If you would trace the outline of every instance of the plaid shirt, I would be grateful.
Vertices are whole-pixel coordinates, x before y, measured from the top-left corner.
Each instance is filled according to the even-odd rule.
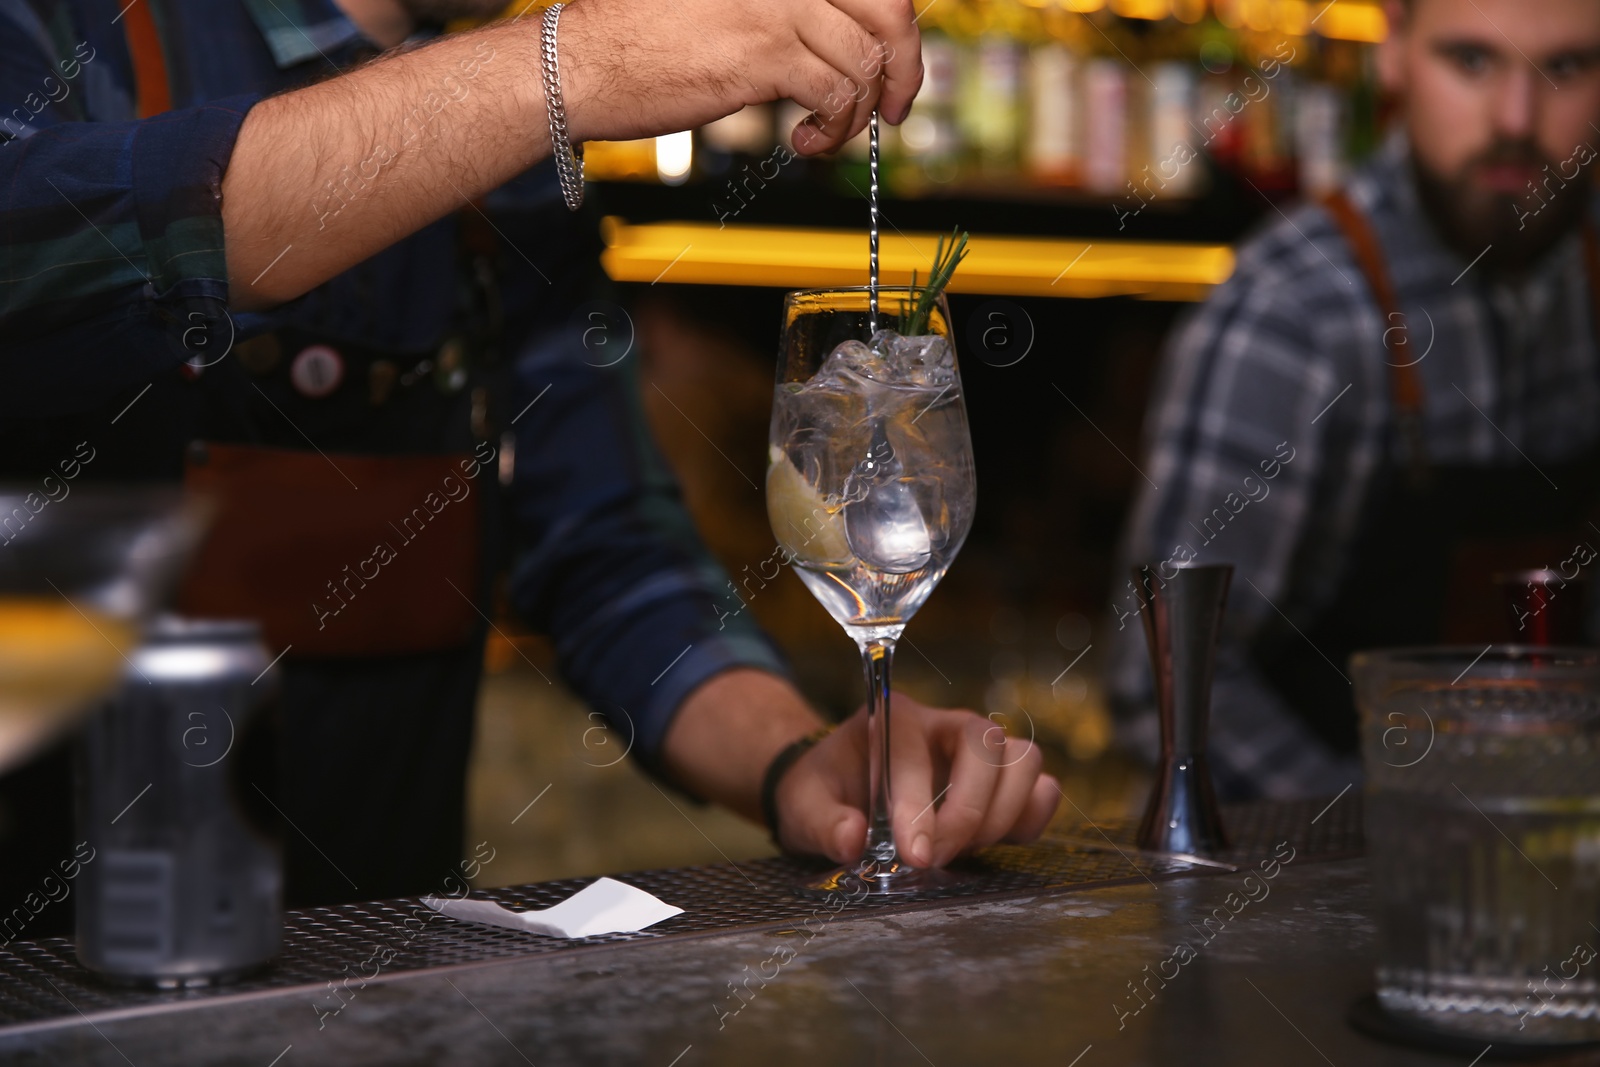
[[[228,292],[219,189],[241,123],[256,100],[328,75],[376,50],[331,0],[149,0],[169,65],[173,110],[142,122],[135,119],[132,66],[117,18],[125,0],[0,0],[0,382],[0,439],[27,441],[44,419],[91,417],[122,435],[105,441],[106,464],[142,453],[142,476],[176,476],[184,444],[208,423],[194,424],[194,391],[180,380],[181,336],[197,315],[223,323]],[[646,765],[654,763],[673,713],[689,692],[718,672],[743,664],[781,672],[778,655],[745,613],[721,620],[736,605],[727,576],[699,543],[670,474],[645,431],[630,359],[606,370],[585,362],[584,329],[571,313],[590,293],[596,234],[562,206],[552,168],[541,168],[489,196],[487,210],[515,255],[505,254],[506,347],[518,357],[501,410],[519,413],[512,508],[518,545],[510,596],[520,614],[553,637],[565,676],[590,705],[614,717]],[[239,335],[288,329],[374,350],[425,354],[438,350],[458,309],[458,242],[454,218],[435,223],[274,313],[231,317]],[[328,451],[362,438],[363,426],[319,424],[309,406],[301,424]],[[110,419],[154,381],[159,386],[120,424]],[[210,411],[211,426],[235,413]]]
[[[1350,551],[1375,477],[1405,456],[1391,401],[1385,319],[1342,233],[1323,208],[1306,204],[1242,246],[1235,275],[1179,327],[1168,345],[1147,421],[1142,488],[1122,544],[1108,664],[1121,741],[1152,758],[1158,748],[1150,667],[1131,586],[1122,584],[1134,562],[1187,559],[1235,565],[1213,699],[1212,760],[1224,790],[1281,797],[1335,792],[1359,777],[1359,762],[1337,756],[1304,726],[1250,664],[1247,650],[1267,632],[1308,631],[1333,601],[1353,562]],[[1593,447],[1600,432],[1600,386],[1590,292],[1579,235],[1565,238],[1519,287],[1491,283],[1442,243],[1423,213],[1410,173],[1406,141],[1396,136],[1347,189],[1380,236],[1425,392],[1425,447],[1433,463],[1493,466],[1572,460]]]

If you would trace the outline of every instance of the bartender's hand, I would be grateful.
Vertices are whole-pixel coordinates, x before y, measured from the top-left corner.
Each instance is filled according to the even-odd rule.
[[[521,173],[553,152],[540,70],[540,17],[529,15],[387,55],[335,78],[262,100],[243,119],[220,190],[232,309],[260,310],[291,300]],[[838,147],[862,129],[875,105],[890,123],[904,119],[922,79],[920,47],[911,0],[581,0],[560,14],[557,53],[571,141],[640,137],[681,131],[733,113],[745,105],[788,98],[815,112],[792,136],[797,151],[810,154]]]
[[[1006,737],[997,725],[971,712],[931,708],[896,692],[891,733],[895,840],[913,865],[942,865],[964,852],[1000,841],[1030,841],[1044,830],[1060,801],[1056,779],[1041,773],[1041,756],[1032,742]],[[737,669],[718,674],[687,697],[668,730],[662,751],[666,770],[682,787],[759,822],[761,782],[771,761],[787,744],[816,730],[823,722],[790,682],[759,670]],[[865,712],[855,715],[797,761],[779,783],[777,799],[783,846],[792,851],[825,855],[840,864],[856,860],[865,847],[867,762]]]
[[[1041,752],[1031,741],[1008,737],[998,725],[970,711],[931,708],[897,691],[893,697],[891,740],[892,826],[900,853],[914,866],[944,866],[963,853],[1004,841],[1018,843],[1036,839],[1048,824],[1062,797],[1055,778],[1042,772]],[[780,783],[777,793],[782,846],[792,851],[822,854],[839,863],[854,862],[864,850],[867,828],[867,727],[864,707],[798,761]]]
[[[922,80],[920,44],[911,0],[616,0],[586,0],[563,11],[560,23],[564,93],[573,140],[626,139],[696,127],[750,105],[790,98],[814,113],[794,132],[793,145],[802,155],[835,149],[864,128],[875,106],[891,124],[904,120]]]

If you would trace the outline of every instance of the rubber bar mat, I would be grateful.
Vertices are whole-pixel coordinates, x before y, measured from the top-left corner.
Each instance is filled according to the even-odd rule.
[[[823,906],[795,895],[792,886],[812,869],[783,857],[737,863],[634,872],[616,876],[686,911],[644,932],[565,940],[447,920],[404,924],[421,905],[416,898],[305,909],[286,913],[282,952],[266,969],[229,984],[169,992],[128,988],[104,982],[77,964],[70,938],[15,941],[0,951],[0,1032],[185,1006],[210,999],[248,996],[372,975],[367,971],[383,953],[382,976],[579,950],[597,945],[701,936],[749,928],[799,923]],[[996,846],[962,868],[978,875],[971,884],[936,898],[908,902],[869,899],[846,906],[853,911],[939,907],[955,899],[1010,896],[1224,872],[1223,866],[1197,866],[1178,857],[1137,852],[1132,823],[1083,824],[1028,846]],[[1296,862],[1350,857],[1362,851],[1359,795],[1327,800],[1227,807],[1223,817],[1233,845],[1220,859],[1243,866],[1271,853],[1276,844],[1287,841],[1297,850]],[[475,896],[519,909],[551,906],[594,880],[580,878],[473,892]]]

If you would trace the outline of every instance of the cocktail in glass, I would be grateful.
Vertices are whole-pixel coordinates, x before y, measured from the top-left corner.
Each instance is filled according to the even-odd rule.
[[[946,303],[940,296],[918,337],[903,338],[893,329],[915,301],[909,288],[880,287],[874,316],[869,287],[794,292],[787,296],[769,441],[768,512],[775,535],[803,582],[861,648],[868,689],[868,839],[862,859],[807,885],[812,892],[884,895],[927,892],[959,879],[946,871],[911,868],[897,851],[892,830],[889,756],[891,664],[895,646],[908,622],[945,574],[970,529],[975,505],[975,468]],[[886,328],[872,337],[873,320]]]

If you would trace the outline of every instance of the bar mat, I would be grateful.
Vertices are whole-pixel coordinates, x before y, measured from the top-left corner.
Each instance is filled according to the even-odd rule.
[[[238,998],[297,987],[320,987],[346,979],[377,981],[398,974],[586,949],[597,945],[713,935],[741,929],[797,925],[827,906],[795,896],[793,884],[814,869],[785,857],[746,862],[634,872],[615,876],[685,910],[683,914],[642,932],[566,940],[445,920],[419,923],[411,916],[429,912],[416,898],[305,909],[286,913],[282,954],[263,970],[230,984],[175,991],[143,990],[108,984],[78,965],[70,938],[15,941],[0,951],[0,1032],[45,1028],[91,1019],[170,1010],[217,998]],[[996,846],[962,867],[979,875],[972,884],[928,901],[867,900],[846,905],[846,911],[903,910],[943,906],[953,897],[987,899],[1222,873],[1226,868],[1197,866],[1175,857],[1139,853],[1132,843],[1135,823],[1096,824],[1086,822],[1027,846]],[[1224,819],[1234,847],[1219,858],[1243,866],[1271,854],[1275,845],[1287,840],[1297,850],[1296,863],[1359,856],[1362,847],[1359,794],[1334,799],[1224,807]],[[477,891],[472,895],[518,909],[551,906],[592,882],[592,877]]]

